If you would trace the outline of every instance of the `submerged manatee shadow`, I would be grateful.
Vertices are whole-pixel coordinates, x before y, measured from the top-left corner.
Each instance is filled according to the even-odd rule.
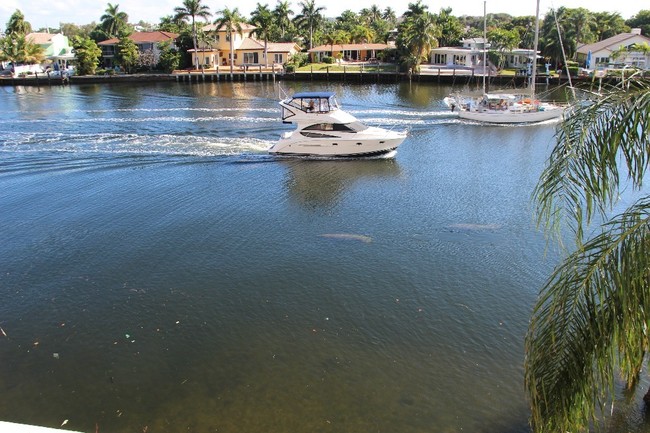
[[[358,234],[346,233],[326,233],[324,234],[318,235],[323,238],[359,241],[365,243],[371,243],[372,239],[370,236]]]
[[[330,207],[338,201],[354,183],[360,180],[382,180],[399,177],[401,173],[400,165],[393,159],[313,160],[296,159],[281,161],[288,168],[287,177],[284,183],[290,197],[303,206],[310,209],[322,207]]]
[[[447,229],[451,231],[460,231],[458,230],[467,231],[491,231],[500,229],[502,225],[496,224],[485,224],[463,223],[457,223],[446,226]]]

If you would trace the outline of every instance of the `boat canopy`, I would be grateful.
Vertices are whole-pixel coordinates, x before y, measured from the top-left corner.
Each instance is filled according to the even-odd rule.
[[[300,92],[295,94],[283,102],[286,105],[300,110],[307,113],[327,113],[339,108],[335,93],[330,91],[324,92]],[[283,120],[285,117],[283,114]]]

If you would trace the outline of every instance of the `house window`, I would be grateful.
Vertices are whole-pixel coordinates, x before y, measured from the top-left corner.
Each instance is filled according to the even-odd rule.
[[[454,55],[454,62],[452,62],[456,65],[464,65],[466,62],[466,56],[464,55]]]
[[[283,55],[281,54],[276,54],[278,53],[274,54],[274,63],[283,63]]]
[[[244,63],[249,64],[255,64],[259,63],[258,57],[258,53],[256,52],[252,52],[254,53],[244,53]]]

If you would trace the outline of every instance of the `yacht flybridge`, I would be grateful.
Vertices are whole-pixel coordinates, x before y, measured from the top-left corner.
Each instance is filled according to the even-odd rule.
[[[269,149],[270,154],[289,155],[356,157],[378,155],[388,153],[396,149],[406,139],[406,133],[368,126],[340,108],[334,92],[299,92],[290,97],[280,101],[283,123],[296,123],[297,129],[293,131],[284,133],[279,141]]]

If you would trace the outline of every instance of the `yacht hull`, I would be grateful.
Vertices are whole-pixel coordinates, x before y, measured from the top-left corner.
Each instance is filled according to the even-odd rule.
[[[533,123],[546,121],[554,119],[558,119],[562,117],[564,110],[560,107],[541,111],[521,112],[502,112],[494,110],[478,111],[471,111],[461,110],[458,116],[462,119],[486,123],[501,124]]]
[[[285,155],[318,156],[355,157],[379,155],[393,151],[406,139],[405,135],[392,138],[370,139],[330,139],[296,138],[292,137],[279,140],[268,152],[272,154]]]

